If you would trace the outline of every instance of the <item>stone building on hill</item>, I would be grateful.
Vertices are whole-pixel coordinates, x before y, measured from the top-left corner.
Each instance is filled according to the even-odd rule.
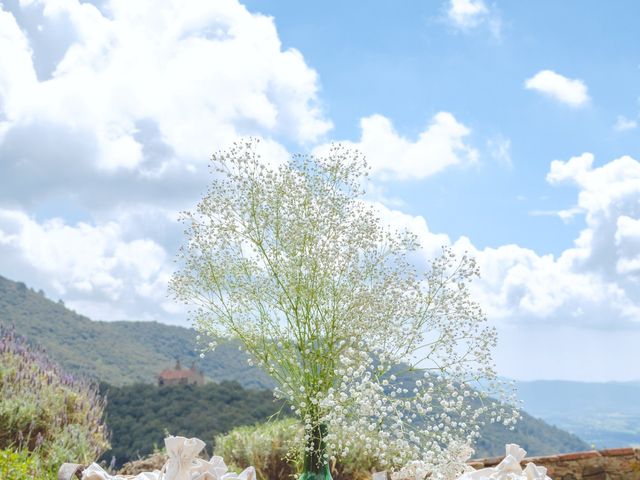
[[[182,368],[179,359],[177,359],[175,367],[172,369],[164,369],[158,376],[158,386],[173,385],[204,385],[205,381],[203,372],[201,370],[197,370],[195,366],[195,361],[192,365],[191,368],[187,369]]]

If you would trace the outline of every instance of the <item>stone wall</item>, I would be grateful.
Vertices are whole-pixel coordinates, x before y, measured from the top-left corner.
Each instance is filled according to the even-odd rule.
[[[590,451],[549,456],[529,457],[525,458],[522,463],[523,467],[529,462],[546,467],[548,476],[553,480],[640,480],[640,449],[626,448],[595,451]],[[119,473],[133,475],[146,471],[160,470],[168,458],[160,452],[145,459],[127,463]],[[504,457],[495,457],[470,461],[471,466],[478,469],[497,465]]]
[[[640,449],[628,448],[621,448],[596,451],[590,451],[555,455],[551,456],[529,457],[522,461],[523,466],[530,462],[548,469],[547,475],[555,480],[640,480]],[[483,459],[473,460],[469,463],[476,469],[493,466],[500,462],[503,457],[495,457]]]

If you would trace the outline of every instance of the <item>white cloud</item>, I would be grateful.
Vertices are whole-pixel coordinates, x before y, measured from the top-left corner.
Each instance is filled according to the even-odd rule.
[[[637,373],[624,367],[640,361],[637,340],[640,333],[640,163],[627,155],[594,168],[594,156],[588,152],[565,161],[553,161],[546,179],[552,185],[570,184],[578,188],[577,204],[564,210],[548,213],[556,215],[584,215],[585,226],[575,239],[573,245],[557,255],[543,255],[515,244],[492,247],[478,248],[466,237],[455,239],[430,231],[424,218],[388,209],[381,216],[393,225],[412,230],[427,247],[421,251],[420,264],[438,253],[438,244],[451,245],[458,252],[466,251],[476,257],[483,277],[472,287],[474,294],[500,332],[500,341],[496,356],[502,374],[520,378],[537,378],[541,376],[585,380],[637,380]],[[574,348],[572,342],[586,347]],[[563,368],[552,368],[558,362]]]
[[[482,0],[451,0],[449,6],[448,15],[451,21],[455,24],[461,27],[466,28],[477,26],[484,16],[488,14],[489,11],[485,4]]]
[[[164,248],[154,241],[147,238],[127,238],[127,234],[121,225],[113,221],[94,226],[83,222],[72,225],[59,218],[52,219],[41,223],[16,210],[0,209],[0,255],[3,259],[3,275],[23,280],[27,277],[53,297],[64,297],[67,304],[96,319],[116,320],[135,316],[139,319],[151,319],[160,316],[165,320],[174,318],[173,312],[164,311],[161,305],[166,299],[166,283],[170,275],[171,262]]]
[[[470,252],[477,260],[483,277],[473,285],[473,293],[499,330],[500,340],[495,356],[502,374],[519,378],[537,378],[541,376],[579,380],[637,380],[637,373],[624,368],[627,364],[640,361],[637,344],[640,327],[640,162],[628,157],[619,158],[599,167],[593,167],[594,156],[588,153],[563,161],[553,161],[546,179],[552,185],[570,184],[579,188],[577,205],[566,208],[575,215],[583,214],[586,225],[576,238],[573,245],[558,255],[542,255],[516,244],[478,248],[466,236],[456,239],[431,231],[423,217],[409,215],[378,204],[381,217],[396,228],[407,228],[414,232],[425,246],[415,260],[419,265],[438,254],[440,245],[450,245],[458,252]],[[571,341],[588,347],[573,348]],[[562,368],[552,368],[557,362]]]
[[[487,144],[490,156],[502,166],[509,169],[513,168],[513,163],[511,155],[511,140],[500,135],[488,139]]]
[[[278,142],[308,144],[321,140],[331,127],[320,106],[318,76],[297,50],[282,47],[273,18],[250,12],[236,0],[152,1],[110,0],[93,4],[76,0],[34,0],[0,3],[0,213],[0,273],[24,281],[53,295],[95,318],[178,319],[182,313],[166,302],[166,282],[174,253],[182,239],[181,228],[175,221],[175,210],[190,208],[206,189],[209,156],[239,136],[252,135],[263,137],[262,146],[271,157],[281,158],[285,149]],[[64,220],[68,216],[83,220]]]
[[[621,132],[635,129],[638,125],[637,120],[629,119],[622,115],[619,115],[616,120],[614,127],[615,130]]]
[[[541,256],[517,246],[505,246],[477,252],[485,271],[483,298],[498,317],[531,318],[543,321],[574,323],[597,328],[624,328],[640,322],[640,162],[627,156],[616,159],[600,167],[593,167],[594,156],[589,152],[565,161],[552,161],[547,178],[551,185],[570,183],[579,188],[577,205],[560,212],[571,212],[571,215],[584,214],[586,225],[575,240],[573,247],[566,249],[557,257]]]
[[[44,173],[47,168],[82,171],[82,183],[90,177],[106,179],[116,176],[147,183],[172,182],[179,175],[186,182],[204,169],[211,153],[239,135],[256,135],[280,137],[298,142],[314,142],[331,128],[331,123],[322,116],[317,97],[319,86],[316,72],[306,64],[299,51],[282,47],[272,18],[250,13],[235,0],[182,2],[175,0],[130,2],[114,0],[107,5],[108,16],[90,4],[76,1],[37,0],[14,6],[17,17],[5,10],[0,11],[0,45],[4,54],[0,58],[0,117],[6,117],[2,129],[5,144],[0,146],[5,173],[30,179],[34,163]],[[47,78],[38,78],[38,64],[40,57],[37,33],[19,25],[15,19],[28,14],[43,20],[65,17],[67,23],[50,25],[62,39],[67,33],[75,40],[61,45],[63,52]],[[88,151],[81,158],[56,152],[61,158],[47,159],[33,158],[42,154],[29,141],[42,131],[55,132],[57,143],[82,144]],[[162,154],[149,154],[154,145],[163,147]]]
[[[592,165],[594,160],[594,155],[588,152],[585,152],[579,156],[573,157],[568,161],[554,160],[551,163],[549,172],[547,173],[546,180],[551,184],[558,184],[569,181],[575,181],[579,179],[584,179],[588,172],[592,169]]]
[[[633,218],[623,215],[617,218],[615,237],[615,246],[619,249],[620,253],[616,266],[617,273],[624,275],[634,275],[640,278],[640,218]]]
[[[479,159],[477,150],[464,142],[471,132],[469,128],[458,121],[450,112],[439,112],[433,118],[431,122],[415,141],[406,138],[397,133],[389,119],[378,114],[360,119],[361,137],[357,142],[344,141],[340,142],[365,154],[373,174],[379,178],[404,180],[425,178],[452,166],[473,164]],[[322,153],[328,146],[318,147],[315,153]]]
[[[557,217],[562,218],[563,222],[568,223],[575,217],[580,214],[584,213],[583,210],[577,207],[571,207],[571,208],[556,210],[533,210],[528,213],[532,216],[538,216]]]
[[[450,24],[456,28],[463,31],[468,31],[483,25],[487,26],[495,37],[500,37],[502,27],[500,17],[494,8],[489,8],[483,0],[450,0],[448,4],[447,13],[447,18]]]
[[[589,100],[587,87],[583,81],[578,79],[570,79],[550,70],[542,70],[530,78],[525,81],[525,88],[538,91],[559,101],[574,107],[585,105]]]
[[[371,202],[381,220],[395,230],[400,231],[408,230],[414,234],[419,238],[421,247],[419,253],[420,258],[416,258],[416,263],[426,266],[427,262],[431,259],[435,258],[441,251],[443,246],[451,244],[450,238],[445,234],[432,232],[429,228],[426,220],[421,216],[415,216],[407,214],[399,210],[391,208],[384,204],[379,202]]]
[[[531,326],[577,326],[588,329],[617,329],[640,328],[640,162],[625,156],[598,167],[593,166],[594,157],[589,152],[565,161],[556,160],[551,163],[547,179],[551,185],[571,184],[579,187],[577,204],[564,210],[548,213],[563,216],[584,215],[586,226],[574,240],[574,244],[559,255],[540,255],[534,251],[514,244],[478,249],[466,236],[453,241],[444,235],[431,232],[422,217],[408,215],[389,209],[385,210],[382,217],[394,226],[412,229],[427,247],[423,252],[426,259],[436,254],[440,244],[449,244],[459,251],[468,251],[477,257],[483,277],[476,287],[475,293],[493,319],[507,325],[515,323]]]

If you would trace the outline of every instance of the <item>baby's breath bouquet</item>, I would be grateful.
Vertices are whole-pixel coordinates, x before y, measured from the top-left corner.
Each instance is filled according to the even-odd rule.
[[[365,454],[379,458],[379,464],[392,471],[418,461],[437,477],[440,465],[451,466],[451,446],[473,443],[483,422],[500,422],[511,426],[518,412],[501,401],[489,351],[497,339],[494,330],[486,326],[481,308],[470,298],[468,284],[479,273],[472,257],[456,257],[448,248],[424,271],[417,269],[418,239],[410,232],[392,230],[380,219],[373,205],[363,199],[368,167],[360,154],[335,144],[325,156],[295,156],[283,163],[260,157],[259,140],[245,140],[212,157],[213,181],[196,210],[183,215],[188,240],[179,257],[180,268],[170,285],[177,298],[191,305],[195,328],[215,344],[216,339],[239,339],[249,357],[277,382],[276,395],[287,400],[305,428],[303,479],[331,478],[328,466],[331,457],[347,457],[357,445]]]

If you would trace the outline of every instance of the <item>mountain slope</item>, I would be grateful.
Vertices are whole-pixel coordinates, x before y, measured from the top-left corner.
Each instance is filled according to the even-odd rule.
[[[235,344],[224,344],[201,360],[198,356],[198,348],[195,332],[191,329],[152,322],[105,322],[93,321],[66,308],[61,302],[55,303],[19,282],[14,282],[0,276],[0,325],[12,326],[16,332],[39,344],[47,350],[50,356],[68,370],[115,385],[123,385],[137,382],[152,383],[156,381],[156,376],[162,369],[173,365],[177,356],[185,366],[195,361],[208,377],[216,381],[236,380],[245,387],[258,388],[269,388],[272,384],[266,375],[247,364],[245,355],[239,352]]]
[[[248,388],[271,388],[272,382],[261,371],[248,366],[245,356],[232,343],[220,345],[214,352],[199,361],[195,331],[190,329],[153,322],[97,322],[68,310],[63,304],[53,302],[23,284],[0,277],[0,326],[13,326],[16,332],[43,346],[52,358],[68,370],[117,386],[139,383],[155,383],[157,372],[173,364],[177,356],[185,365],[194,360],[208,377],[216,381],[233,380]],[[538,455],[587,449],[587,445],[576,437],[525,414],[514,432],[494,424],[486,426],[476,449],[476,456],[502,455],[505,443],[519,443],[533,455]]]
[[[152,453],[155,445],[162,445],[166,432],[187,437],[198,437],[213,447],[215,435],[227,432],[236,426],[247,425],[264,422],[280,410],[281,404],[275,401],[272,392],[265,390],[244,389],[236,382],[208,383],[203,386],[176,386],[160,387],[144,384],[137,384],[120,387],[101,385],[107,397],[106,419],[111,435],[112,449],[103,456],[108,463],[114,455],[118,465]]]

